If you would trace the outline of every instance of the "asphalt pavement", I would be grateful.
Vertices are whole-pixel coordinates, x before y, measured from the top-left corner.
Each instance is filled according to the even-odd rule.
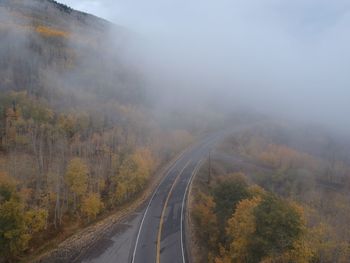
[[[210,150],[217,142],[225,136],[225,131],[208,136],[201,140],[185,152],[180,157],[168,170],[160,183],[147,203],[137,211],[132,214],[117,226],[115,231],[93,246],[86,254],[82,256],[80,262],[85,263],[177,263],[183,263],[188,262],[187,258],[186,241],[186,201],[189,185],[191,181],[202,161],[207,158]]]

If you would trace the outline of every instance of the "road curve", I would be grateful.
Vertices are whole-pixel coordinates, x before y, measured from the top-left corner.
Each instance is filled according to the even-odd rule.
[[[186,233],[186,225],[184,224],[186,215],[186,198],[189,184],[196,170],[200,165],[201,161],[206,159],[211,148],[228,135],[243,129],[245,127],[236,127],[236,128],[213,134],[205,137],[181,155],[179,159],[169,168],[148,202],[115,226],[115,229],[87,251],[82,254],[76,262],[85,263],[168,263],[179,262],[183,263],[187,262],[186,239],[184,233]]]
[[[152,196],[147,206],[144,211],[135,240],[134,246],[131,252],[129,263],[183,263],[187,262],[187,256],[185,234],[185,223],[186,200],[189,183],[199,166],[201,161],[208,156],[208,152],[219,139],[223,137],[222,133],[207,137],[183,154],[169,169]]]

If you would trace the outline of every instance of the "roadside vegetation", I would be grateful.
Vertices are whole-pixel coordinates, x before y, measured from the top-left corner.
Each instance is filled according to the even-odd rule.
[[[350,167],[347,162],[345,153],[340,146],[333,141],[331,145],[328,137],[312,135],[309,141],[306,135],[302,136],[284,126],[270,124],[270,126],[258,127],[233,136],[218,148],[214,157],[211,179],[208,184],[208,167],[203,167],[195,184],[194,199],[192,210],[192,217],[195,227],[197,250],[209,252],[197,257],[197,262],[231,263],[240,262],[253,263],[264,262],[315,262],[319,263],[348,262],[350,256],[348,223],[350,219],[349,201],[349,183]],[[239,162],[222,159],[222,155],[239,157]],[[323,149],[333,149],[331,153]],[[306,139],[307,143],[298,144]]]
[[[132,124],[134,111],[125,110],[123,125],[101,122],[85,112],[58,112],[42,99],[38,99],[24,92],[0,93],[1,112],[0,119],[1,127],[0,148],[0,257],[13,259],[27,251],[33,250],[55,236],[67,236],[77,229],[93,221],[99,215],[116,209],[131,200],[147,186],[153,172],[187,145],[192,139],[188,132],[179,130],[167,134],[156,128],[134,127],[143,123]]]

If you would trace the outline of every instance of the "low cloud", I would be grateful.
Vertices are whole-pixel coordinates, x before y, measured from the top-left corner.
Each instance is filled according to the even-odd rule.
[[[350,42],[348,31],[350,24],[350,3],[346,1],[322,1],[316,0],[300,1],[272,0],[198,1],[165,1],[155,0],[147,1],[76,0],[64,2],[71,6],[101,16],[126,27],[140,35],[135,44],[143,58],[138,61],[154,88],[163,91],[163,104],[167,104],[171,101],[178,105],[179,103],[190,104],[212,100],[228,108],[232,105],[239,105],[270,114],[282,115],[334,125],[340,128],[350,128],[350,123],[346,117],[350,112],[348,100],[350,96],[350,76],[347,71],[350,65],[350,53],[348,49]]]

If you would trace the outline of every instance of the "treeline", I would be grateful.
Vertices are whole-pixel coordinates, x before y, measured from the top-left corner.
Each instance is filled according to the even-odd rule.
[[[350,168],[349,149],[345,149],[350,146],[347,142],[337,141],[327,134],[321,135],[317,133],[308,135],[303,135],[303,137],[296,139],[295,131],[290,131],[286,128],[282,128],[278,126],[271,125],[269,129],[265,127],[259,127],[233,137],[228,141],[225,151],[241,155],[258,164],[272,170],[279,171],[283,173],[300,169],[306,170],[312,174],[318,176],[314,177],[319,181],[340,186],[350,185]]]
[[[190,143],[192,137],[188,132],[179,130],[169,132],[155,125],[136,108],[115,104],[113,112],[120,116],[119,122],[111,120],[97,111],[94,116],[91,112],[77,109],[56,110],[51,107],[44,98],[40,98],[29,95],[25,92],[2,92],[0,96],[0,173],[0,256],[9,259],[14,259],[29,249],[35,248],[47,240],[61,234],[66,228],[88,223],[101,213],[113,210],[134,198],[146,185],[155,169],[165,162]]]

